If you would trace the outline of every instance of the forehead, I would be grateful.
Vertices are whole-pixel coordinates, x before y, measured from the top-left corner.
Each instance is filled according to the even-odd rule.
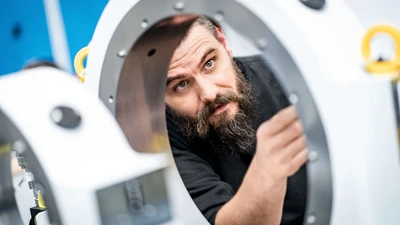
[[[186,36],[180,44],[176,49],[173,56],[171,61],[171,65],[179,61],[180,61],[184,58],[188,58],[194,55],[200,53],[201,55],[201,51],[208,47],[215,47],[218,45],[218,41],[208,29],[201,25],[194,25],[188,32]]]
[[[216,40],[211,31],[202,25],[197,24],[195,25],[194,25],[190,28],[180,44],[177,48],[177,50],[180,49],[187,47],[189,47],[200,40],[201,39],[205,39]]]

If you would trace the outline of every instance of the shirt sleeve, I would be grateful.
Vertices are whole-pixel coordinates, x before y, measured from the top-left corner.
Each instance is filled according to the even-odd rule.
[[[228,183],[221,181],[219,176],[215,172],[211,164],[191,150],[179,136],[175,131],[169,131],[169,136],[171,147],[178,170],[187,189],[190,195],[199,209],[208,221],[213,225],[215,222],[216,215],[220,208],[233,197],[234,193],[233,188]]]

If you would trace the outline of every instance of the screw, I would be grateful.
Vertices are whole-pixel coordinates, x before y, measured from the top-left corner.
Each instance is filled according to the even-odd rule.
[[[297,95],[295,94],[290,94],[289,99],[289,100],[292,104],[296,104],[298,101],[299,100]]]
[[[174,5],[174,9],[180,11],[184,9],[184,2],[180,1],[178,2]]]
[[[29,181],[28,184],[29,189],[35,190],[34,191],[34,196],[37,197],[37,191],[35,189],[35,185],[33,181]]]
[[[26,163],[23,157],[19,156],[16,157],[16,158],[19,166],[23,169],[26,169],[27,164]]]
[[[318,157],[318,153],[315,151],[311,151],[310,153],[309,151],[308,157],[309,161],[316,161]]]
[[[134,213],[138,213],[142,212],[144,204],[143,196],[140,184],[137,180],[132,180],[130,181],[125,183],[125,189],[128,199],[128,206],[130,211]]]
[[[267,43],[268,44],[266,39],[258,39],[256,43],[257,43],[257,47],[262,50],[263,50],[267,47]]]
[[[142,23],[141,24],[142,27],[144,28],[148,26],[148,22],[147,19],[143,19]]]
[[[224,19],[224,16],[222,11],[218,11],[214,16],[215,19],[220,22]]]
[[[19,140],[17,141],[13,144],[12,149],[16,151],[18,153],[16,154],[20,154],[24,153],[25,149],[26,149],[26,145],[23,141]]]
[[[316,219],[317,218],[313,215],[309,215],[311,216],[308,216],[307,221],[308,224],[312,224],[315,223]]]
[[[126,51],[124,50],[120,50],[117,54],[118,57],[123,58],[126,56]]]

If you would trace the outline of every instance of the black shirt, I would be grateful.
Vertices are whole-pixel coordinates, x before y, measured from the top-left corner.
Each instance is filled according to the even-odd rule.
[[[243,154],[238,157],[230,153],[216,152],[211,149],[210,143],[202,141],[188,142],[185,137],[177,131],[176,126],[167,113],[167,124],[170,142],[175,161],[180,174],[192,198],[205,217],[211,224],[215,224],[215,218],[218,211],[225,203],[231,199],[238,189],[249,166],[255,152],[255,146],[250,154]],[[289,105],[288,101],[275,78],[263,60],[258,56],[252,56],[250,57],[242,57],[234,59],[247,80],[251,83],[258,105],[259,114],[255,129],[263,122],[270,118],[281,109]],[[306,178],[305,169],[303,166],[297,173],[288,179],[287,192],[285,198],[282,220],[281,225],[301,225],[303,222],[305,207],[306,195]]]

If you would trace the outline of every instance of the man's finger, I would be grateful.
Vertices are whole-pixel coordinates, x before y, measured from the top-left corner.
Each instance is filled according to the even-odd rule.
[[[291,142],[285,147],[284,147],[280,153],[282,157],[282,162],[288,162],[293,159],[296,155],[307,147],[305,135],[301,135]]]
[[[291,164],[291,171],[289,171],[289,176],[291,176],[296,173],[303,164],[307,162],[308,158],[308,150],[306,149],[304,149],[295,155],[296,156],[292,159]]]
[[[270,136],[274,135],[284,129],[289,125],[295,120],[298,118],[294,104],[283,109],[273,116],[272,118],[260,125],[259,129],[261,134],[260,136]]]
[[[275,135],[272,140],[273,140],[272,146],[277,149],[282,149],[287,146],[297,138],[303,134],[303,131],[302,126],[300,120],[295,120],[288,126]]]

